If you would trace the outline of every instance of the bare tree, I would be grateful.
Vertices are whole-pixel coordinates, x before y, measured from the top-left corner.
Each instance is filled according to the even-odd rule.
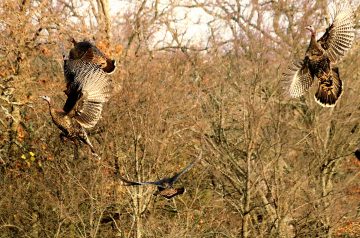
[[[328,1],[277,1],[203,0],[169,1],[148,0],[124,2],[124,11],[113,17],[109,14],[112,6],[110,1],[90,1],[76,0],[44,1],[32,0],[20,1],[4,0],[0,4],[0,190],[5,195],[0,198],[0,233],[5,237],[291,237],[324,237],[345,236],[354,237],[358,234],[359,164],[352,154],[360,143],[357,104],[359,46],[357,42],[339,65],[341,77],[345,80],[344,93],[335,108],[331,110],[319,107],[312,98],[312,90],[297,100],[285,96],[281,74],[290,60],[303,56],[310,38],[304,29],[310,23],[320,30],[326,23]],[[60,104],[64,99],[63,90],[62,48],[69,50],[72,46],[70,38],[91,40],[118,60],[118,70],[111,76],[116,89],[95,129],[89,132],[103,160],[94,162],[86,149],[80,148],[77,160],[70,151],[71,144],[61,142],[46,113],[48,109],[36,99],[46,91]],[[125,187],[115,175],[120,174],[130,180],[155,180],[172,174],[182,168],[197,156],[200,148],[203,152],[202,161],[179,180],[188,189],[185,193],[168,201],[152,195],[155,191],[150,187]]]

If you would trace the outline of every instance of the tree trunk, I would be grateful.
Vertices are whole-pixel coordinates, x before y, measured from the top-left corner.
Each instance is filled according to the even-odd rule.
[[[112,35],[111,30],[111,20],[110,13],[109,0],[99,0],[97,1],[98,7],[98,13],[101,14],[101,18],[103,22],[101,22],[101,25],[104,25],[105,28],[106,40],[108,44],[111,42]]]
[[[251,197],[250,188],[251,184],[250,180],[251,164],[252,149],[250,149],[246,159],[246,167],[247,165],[246,172],[246,177],[245,192],[244,197],[245,195],[244,202],[244,214],[242,226],[242,237],[247,238],[245,237],[249,237],[250,233],[249,224],[250,220],[250,201]],[[250,144],[252,144],[251,141]]]

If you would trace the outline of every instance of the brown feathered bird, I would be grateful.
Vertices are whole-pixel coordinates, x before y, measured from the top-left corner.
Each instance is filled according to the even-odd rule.
[[[201,155],[200,153],[199,157],[192,162],[182,170],[171,177],[167,177],[153,182],[138,182],[130,181],[120,176],[119,177],[126,185],[130,186],[149,185],[156,185],[158,190],[154,193],[155,196],[159,195],[164,197],[168,199],[170,199],[175,196],[182,194],[186,191],[184,187],[179,187],[177,188],[173,186],[175,182],[179,179],[179,177],[191,169],[196,162],[201,159]]]
[[[73,93],[78,85],[76,83],[74,79],[78,72],[83,70],[83,65],[88,63],[93,64],[100,68],[104,72],[108,74],[112,74],[116,68],[116,61],[111,59],[110,59],[93,44],[87,41],[77,42],[73,39],[72,41],[74,46],[70,51],[68,57],[64,56],[64,72],[66,84],[66,88],[65,93],[69,98],[76,100],[76,95]],[[75,105],[70,103],[74,101],[71,100],[63,106],[65,111],[70,111]]]
[[[85,62],[79,70],[74,78],[73,87],[70,87],[69,91],[69,95],[76,95],[73,97],[68,96],[66,103],[67,104],[75,105],[69,110],[64,110],[54,109],[51,104],[50,97],[46,96],[41,96],[41,98],[48,102],[50,114],[54,123],[62,132],[60,135],[62,139],[65,137],[71,140],[77,145],[79,140],[80,141],[88,145],[93,153],[96,154],[94,148],[89,139],[84,128],[90,128],[94,127],[100,118],[103,106],[104,103],[108,101],[111,91],[111,82],[106,73],[96,65]]]
[[[350,48],[353,42],[355,33],[354,26],[354,14],[350,6],[346,4],[336,6],[332,19],[333,21],[319,40],[316,40],[316,30],[311,25],[305,28],[311,32],[311,40],[303,60],[294,63],[289,66],[288,72],[284,73],[285,78],[290,82],[289,92],[291,97],[301,97],[310,87],[316,77],[318,80],[318,88],[315,97],[316,102],[325,107],[333,107],[343,92],[343,83],[340,77],[338,68],[334,66]]]

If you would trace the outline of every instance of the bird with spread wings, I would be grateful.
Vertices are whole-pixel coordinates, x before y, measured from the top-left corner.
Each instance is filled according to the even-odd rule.
[[[115,71],[116,67],[116,61],[109,58],[93,44],[88,41],[84,41],[78,42],[72,39],[74,45],[67,56],[63,51],[63,56],[64,60],[63,64],[66,87],[64,91],[68,98],[68,99],[64,106],[64,111],[70,111],[75,105],[75,103],[79,96],[78,91],[81,90],[77,88],[79,85],[75,78],[83,69],[89,65],[102,70],[106,74],[111,74]]]
[[[291,97],[299,97],[309,90],[316,77],[318,81],[318,88],[314,98],[316,102],[325,107],[334,107],[343,92],[343,82],[340,78],[339,69],[335,65],[345,54],[351,48],[355,35],[354,13],[350,5],[342,3],[334,5],[332,21],[321,38],[316,41],[316,31],[312,25],[305,28],[311,32],[311,39],[304,59],[295,62],[289,65],[287,72],[284,72],[283,75],[290,84],[288,90]]]
[[[77,147],[79,141],[88,145],[93,153],[97,156],[95,150],[86,133],[85,128],[93,128],[101,117],[103,106],[103,104],[109,100],[110,94],[112,89],[111,85],[111,81],[106,73],[98,66],[89,62],[85,62],[74,77],[74,79],[69,89],[69,93],[65,105],[74,105],[69,108],[65,107],[62,109],[54,109],[51,104],[50,97],[48,96],[41,96],[48,104],[51,118],[54,123],[62,132],[60,135],[61,138],[67,138],[74,142]],[[69,95],[75,95],[74,97],[70,97]]]
[[[201,159],[202,155],[202,153],[200,153],[200,154],[197,159],[196,159],[179,172],[174,174],[172,177],[166,177],[157,181],[141,182],[130,181],[119,175],[119,179],[123,181],[125,185],[130,186],[150,185],[154,185],[156,186],[158,190],[154,193],[155,196],[158,195],[162,196],[168,199],[170,199],[175,196],[182,194],[186,191],[184,187],[174,187],[174,183],[185,173],[189,171],[194,165],[195,163]]]

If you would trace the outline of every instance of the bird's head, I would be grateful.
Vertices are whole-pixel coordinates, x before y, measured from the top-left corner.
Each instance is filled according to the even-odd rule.
[[[48,96],[41,96],[39,97],[46,101],[50,104],[50,97]]]
[[[310,25],[305,28],[305,29],[311,32],[311,34],[315,35],[315,30],[313,26],[311,25]]]

